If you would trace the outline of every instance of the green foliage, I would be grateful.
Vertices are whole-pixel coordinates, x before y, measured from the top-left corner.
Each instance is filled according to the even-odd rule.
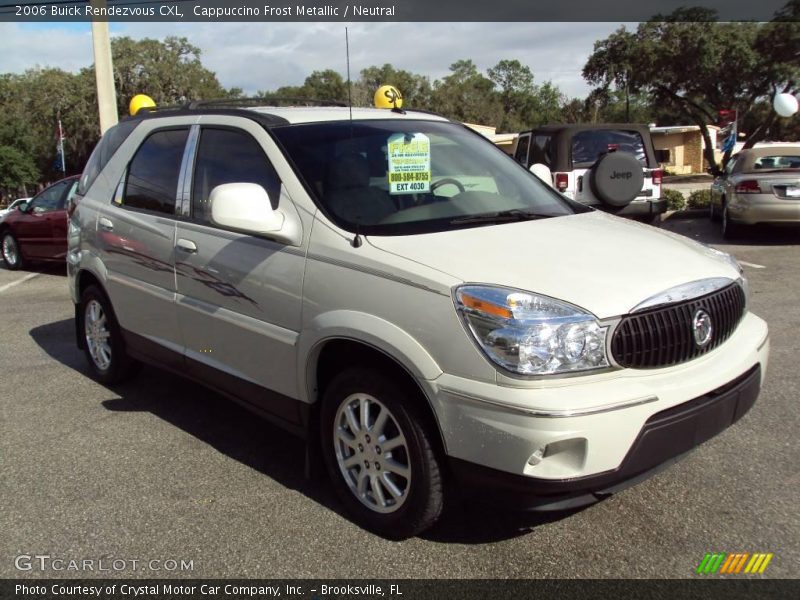
[[[95,75],[92,67],[86,67],[76,74],[53,68],[32,69],[20,74],[0,74],[0,147],[9,147],[17,153],[5,152],[0,160],[0,188],[11,188],[36,181],[53,180],[63,175],[55,169],[57,118],[61,118],[64,140],[67,174],[80,173],[99,137]],[[161,106],[202,98],[210,99],[241,95],[240,89],[226,90],[220,85],[214,73],[204,68],[200,61],[200,51],[184,38],[169,37],[162,41],[147,39],[137,41],[124,37],[111,40],[119,116],[128,114],[128,102],[136,93],[147,93]]]
[[[359,80],[354,87],[354,104],[361,106],[372,106],[375,90],[383,84],[392,84],[400,90],[403,96],[405,106],[426,109],[430,107],[431,103],[432,86],[428,77],[412,73],[401,69],[397,69],[390,64],[385,64],[381,67],[373,66],[361,70]]]
[[[709,207],[711,199],[711,193],[710,189],[694,190],[690,194],[687,203],[689,208],[704,209]]]
[[[470,60],[458,60],[450,66],[451,74],[433,83],[432,103],[435,110],[451,118],[459,121],[497,126],[501,123],[503,115],[503,106],[500,98],[494,89],[495,85],[493,81],[480,73],[474,63]]]
[[[153,98],[157,105],[165,106],[201,99],[217,99],[231,96],[230,91],[222,87],[213,72],[203,67],[200,59],[201,51],[185,38],[170,36],[161,41],[152,39],[134,40],[128,37],[113,38],[111,43],[118,110],[121,116],[128,114],[128,103],[135,94],[145,93]],[[93,80],[94,74],[93,68],[83,69],[80,74],[88,74]]]
[[[390,64],[371,66],[361,70],[359,78],[352,84],[352,101],[354,106],[373,106],[374,91],[383,84],[393,84],[403,93],[404,107],[438,112],[451,119],[496,127],[499,132],[516,132],[547,123],[563,121],[566,98],[558,88],[549,81],[535,86],[532,70],[517,60],[504,59],[482,74],[472,60],[458,60],[450,66],[450,74],[432,83],[428,77],[397,68]],[[303,98],[344,101],[348,99],[346,82],[337,72],[329,71],[315,72],[306,78],[302,86],[288,86],[258,93],[267,100],[277,101],[281,98]]]
[[[662,195],[667,201],[667,206],[668,210],[683,210],[686,206],[686,200],[681,192],[674,189],[662,188]]]
[[[11,190],[18,190],[26,186],[34,185],[39,179],[39,173],[33,161],[27,155],[13,147],[5,145],[0,145],[0,188]]]
[[[707,9],[679,9],[666,16],[659,16],[640,24],[634,33],[622,28],[595,44],[594,51],[583,69],[583,77],[596,88],[594,94],[607,97],[612,89],[628,96],[644,94],[652,107],[665,110],[672,119],[699,125],[704,136],[709,140],[707,125],[717,122],[719,109],[737,109],[741,123],[748,123],[748,146],[760,140],[776,118],[773,110],[754,117],[760,102],[769,101],[779,91],[797,91],[800,80],[800,0],[791,0],[777,18],[769,23],[739,22],[715,23],[716,13]],[[713,151],[708,147],[705,158],[714,165]]]

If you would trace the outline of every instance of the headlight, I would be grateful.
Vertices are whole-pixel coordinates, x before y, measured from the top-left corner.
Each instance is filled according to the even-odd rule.
[[[712,255],[720,257],[726,261],[737,270],[740,276],[738,282],[741,286],[745,295],[745,308],[749,307],[750,295],[749,284],[744,272],[744,270],[736,258],[731,254],[721,251],[706,244],[702,244],[708,248]]]
[[[594,316],[572,305],[548,297],[509,288],[477,285],[466,285],[456,288],[454,296],[457,309],[466,326],[486,355],[498,365],[516,374],[525,375],[541,375],[573,372],[609,367],[606,352],[606,340],[607,328],[600,325]]]

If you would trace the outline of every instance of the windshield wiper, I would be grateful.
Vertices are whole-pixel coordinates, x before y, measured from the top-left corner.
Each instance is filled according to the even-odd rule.
[[[511,209],[509,210],[485,213],[456,218],[450,221],[452,225],[476,223],[485,223],[519,221],[533,220],[553,217],[554,215],[537,213],[520,209]]]

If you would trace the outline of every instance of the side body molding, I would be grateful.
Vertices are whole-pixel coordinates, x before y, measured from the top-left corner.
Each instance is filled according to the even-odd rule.
[[[345,310],[335,310],[317,315],[301,333],[298,342],[298,364],[306,364],[306,369],[298,369],[301,379],[298,384],[302,402],[313,403],[317,400],[314,391],[318,357],[327,340],[345,339],[363,343],[383,352],[389,357],[394,359],[418,380],[433,380],[440,376],[443,371],[421,344],[406,331],[379,317],[361,312]]]

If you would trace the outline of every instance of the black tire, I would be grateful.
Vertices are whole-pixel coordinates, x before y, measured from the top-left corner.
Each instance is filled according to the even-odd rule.
[[[376,369],[355,367],[338,374],[327,387],[324,394],[320,420],[322,452],[329,475],[337,494],[355,520],[366,529],[391,539],[403,539],[416,535],[433,525],[442,513],[444,502],[441,459],[435,445],[435,432],[416,401],[415,392],[384,375]],[[368,435],[376,430],[371,429],[369,416],[363,437],[354,437],[352,442],[371,442],[376,445],[359,451],[354,447],[347,448],[353,453],[346,459],[355,459],[357,465],[349,468],[340,465],[340,448],[345,448],[334,433],[335,428],[339,429],[340,407],[357,401],[364,396],[371,398],[372,411],[378,410],[371,424],[375,426],[384,408],[388,410],[388,424],[380,432],[390,432],[372,440]],[[380,481],[376,486],[375,479],[391,476],[390,484],[398,483],[394,490],[404,492],[400,497],[387,495],[389,488]],[[390,465],[400,463],[410,467],[408,479],[397,478]],[[403,448],[385,450],[381,455],[380,444],[388,445],[401,436],[405,439]],[[369,489],[359,499],[357,487],[362,475],[370,478]],[[393,512],[379,512],[380,496],[385,496],[396,505],[382,508]],[[364,468],[361,459],[368,457],[365,464],[375,459],[374,465]],[[384,473],[380,473],[380,460],[393,461],[383,467]],[[384,491],[376,495],[374,485]],[[378,408],[372,400],[382,405]]]
[[[24,261],[18,241],[10,231],[4,231],[0,237],[0,253],[5,264],[9,270],[20,270],[24,265]],[[15,252],[10,252],[11,247],[15,249]]]
[[[711,222],[721,222],[721,214],[717,211],[714,203],[712,198],[712,200],[709,204],[709,218]],[[723,202],[724,204],[724,199]]]
[[[96,286],[87,286],[81,296],[78,325],[86,357],[93,375],[99,382],[106,384],[113,384],[121,382],[134,375],[140,365],[128,356],[124,346],[121,330],[110,302],[102,290]],[[100,327],[99,323],[104,322],[107,335],[107,364],[105,364],[105,353],[98,353],[97,359],[92,352],[92,343],[98,344],[100,338],[87,331],[87,315],[90,326],[93,321],[98,323],[98,329],[94,332],[99,334]],[[105,321],[87,314],[96,307],[100,308]]]
[[[721,226],[723,238],[727,240],[735,240],[740,238],[743,232],[743,225],[731,221],[728,212],[727,204],[723,204],[721,221],[722,225]]]
[[[634,217],[634,219],[642,223],[655,227],[659,227],[661,223],[661,217],[660,213],[654,213],[652,214],[642,215]]]

